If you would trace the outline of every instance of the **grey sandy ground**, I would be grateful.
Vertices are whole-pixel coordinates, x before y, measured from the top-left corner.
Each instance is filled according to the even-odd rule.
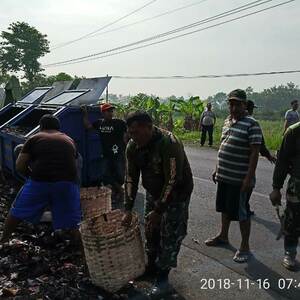
[[[293,273],[286,270],[280,265],[283,253],[283,240],[278,241],[274,240],[280,227],[275,212],[268,199],[268,195],[271,191],[272,167],[266,159],[260,159],[257,172],[257,185],[251,201],[251,205],[255,212],[252,222],[251,245],[254,256],[248,264],[236,264],[231,260],[239,244],[240,238],[238,223],[232,223],[230,234],[231,247],[226,248],[213,248],[205,246],[204,240],[214,235],[218,232],[220,217],[215,211],[215,196],[216,186],[211,182],[210,177],[216,163],[217,151],[205,148],[200,149],[187,147],[186,150],[193,170],[195,185],[190,207],[190,215],[188,235],[180,252],[178,268],[171,273],[171,281],[176,290],[185,300],[216,299],[300,299],[300,272]],[[292,278],[293,282],[289,288],[279,287],[279,283],[288,285],[290,281],[283,280]],[[230,280],[230,286],[224,284]],[[205,281],[210,279],[209,286]]]

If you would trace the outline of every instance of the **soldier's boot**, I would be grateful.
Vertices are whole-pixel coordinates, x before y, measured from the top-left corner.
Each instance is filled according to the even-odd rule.
[[[153,286],[148,294],[149,297],[154,300],[156,299],[160,299],[165,296],[170,294],[173,292],[173,288],[172,287],[169,283],[169,274],[170,270],[159,270],[158,273],[156,282]]]
[[[287,251],[286,251],[285,255],[283,259],[282,264],[285,268],[291,271],[295,271],[296,269],[296,262],[295,255],[292,254]]]
[[[158,269],[156,263],[156,255],[148,255],[148,262],[146,266],[145,272],[144,272],[143,276],[148,277],[156,277],[157,275]]]

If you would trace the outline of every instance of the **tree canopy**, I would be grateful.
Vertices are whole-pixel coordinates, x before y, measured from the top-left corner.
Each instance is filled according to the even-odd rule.
[[[261,92],[257,92],[251,87],[247,87],[245,90],[247,94],[247,98],[253,100],[258,107],[256,110],[256,115],[261,115],[262,118],[269,119],[274,119],[282,117],[285,111],[290,108],[290,102],[295,99],[300,100],[300,90],[298,86],[292,82],[290,82],[285,85],[274,86],[270,88],[265,89]],[[225,92],[220,92],[212,96],[208,97],[208,101],[212,102],[216,111],[220,114],[227,114],[227,96]]]
[[[10,24],[7,31],[2,31],[1,36],[2,40],[0,44],[0,68],[2,73],[23,71],[24,75],[24,78],[31,82],[33,82],[36,75],[43,70],[40,63],[38,61],[39,58],[50,52],[49,47],[49,42],[46,38],[47,36],[41,33],[35,28],[24,22],[15,22]]]

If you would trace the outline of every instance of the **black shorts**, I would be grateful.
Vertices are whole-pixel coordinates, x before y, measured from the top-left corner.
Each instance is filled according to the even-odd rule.
[[[233,221],[244,221],[250,219],[250,210],[249,201],[251,196],[252,190],[248,192],[241,192],[241,186],[237,186],[222,182],[219,182],[217,187],[216,206],[216,211],[226,214],[229,219]]]

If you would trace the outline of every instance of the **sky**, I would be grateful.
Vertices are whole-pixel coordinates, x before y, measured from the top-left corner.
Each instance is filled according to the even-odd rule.
[[[164,43],[126,53],[78,64],[46,68],[44,73],[51,76],[63,71],[71,75],[94,77],[109,75],[134,76],[163,76],[182,75],[186,76],[201,75],[263,72],[300,69],[300,1],[297,0],[286,5],[252,16]],[[1,0],[0,21],[0,30],[6,30],[11,22],[24,21],[35,27],[49,38],[51,47],[77,38],[98,29],[146,4],[150,0],[58,0]],[[116,31],[83,40],[53,51],[40,59],[42,65],[70,59],[113,48],[151,36],[210,17],[253,1],[249,0],[206,0],[191,7],[169,15]],[[165,97],[171,95],[182,96],[199,95],[202,99],[221,91],[228,93],[232,89],[252,86],[255,91],[292,81],[300,86],[300,73],[291,75],[208,79],[176,80],[161,80],[119,79],[113,78],[109,86],[109,93],[132,95],[141,92]],[[139,12],[107,28],[108,30],[153,16],[183,6],[202,1],[192,0],[157,0]],[[275,0],[261,7],[278,4],[287,0]]]

